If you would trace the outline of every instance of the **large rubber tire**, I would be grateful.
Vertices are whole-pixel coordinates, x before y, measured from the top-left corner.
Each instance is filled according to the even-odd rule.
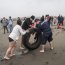
[[[35,28],[31,29],[30,28],[30,32],[25,34],[24,36],[23,34],[22,41],[24,46],[29,50],[34,50],[38,48],[40,46],[41,42],[41,34],[38,29],[33,29]],[[36,35],[36,41],[35,42],[31,44],[29,41],[31,34],[35,34],[36,33],[35,37]]]

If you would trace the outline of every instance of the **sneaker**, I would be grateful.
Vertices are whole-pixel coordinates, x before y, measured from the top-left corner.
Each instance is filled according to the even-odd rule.
[[[51,47],[50,49],[53,50],[55,48]]]
[[[29,51],[30,50],[26,49],[24,50],[24,54],[28,53]]]
[[[40,52],[44,53],[44,50],[40,50]]]
[[[21,50],[22,48],[22,50],[26,48],[20,47]]]
[[[10,54],[10,57],[15,56],[15,54]]]
[[[4,59],[9,60],[10,58],[6,56],[5,55]]]
[[[26,54],[30,51],[28,49],[24,49],[23,51],[22,49],[22,54]]]
[[[44,53],[44,46],[46,45],[41,45],[42,49],[41,48],[40,52]]]

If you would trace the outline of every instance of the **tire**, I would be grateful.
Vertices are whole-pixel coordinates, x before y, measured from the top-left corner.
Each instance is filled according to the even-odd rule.
[[[38,48],[40,46],[41,42],[41,34],[38,29],[33,29],[35,28],[31,29],[30,28],[30,32],[25,34],[24,36],[23,34],[22,41],[24,46],[29,50],[34,50]],[[34,33],[35,35],[35,37],[34,37],[36,41],[31,44],[29,41],[31,34],[33,35]],[[35,34],[35,33],[36,33],[37,34]]]

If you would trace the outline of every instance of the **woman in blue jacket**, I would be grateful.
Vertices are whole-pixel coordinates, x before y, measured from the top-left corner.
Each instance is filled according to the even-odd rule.
[[[42,33],[42,38],[41,36],[42,43],[41,47],[42,45],[42,50],[41,48],[40,52],[44,52],[44,47],[47,41],[48,41],[50,45],[50,49],[53,49],[52,42],[53,38],[52,37],[52,31],[49,25],[48,21],[49,19],[47,15],[46,18],[42,23],[40,23],[39,29]]]

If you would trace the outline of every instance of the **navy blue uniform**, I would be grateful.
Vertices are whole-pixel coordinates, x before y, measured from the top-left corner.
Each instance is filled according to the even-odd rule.
[[[41,37],[42,41],[42,44],[46,44],[47,41],[50,42],[53,40],[52,37],[52,32],[50,27],[48,23],[49,22],[43,21],[40,25],[39,29],[42,33],[42,39]]]

